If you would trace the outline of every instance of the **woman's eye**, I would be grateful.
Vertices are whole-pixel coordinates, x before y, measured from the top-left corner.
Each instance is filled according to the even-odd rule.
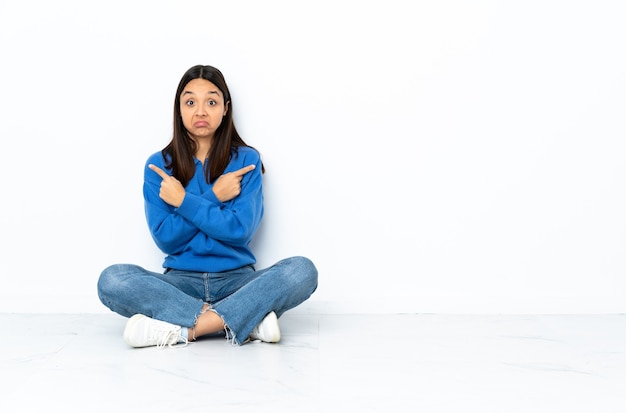
[[[189,100],[188,100],[185,102],[187,106],[193,106],[194,102],[195,101]]]
[[[217,104],[216,103],[214,100],[209,100],[211,101],[208,101],[209,106],[213,106]]]

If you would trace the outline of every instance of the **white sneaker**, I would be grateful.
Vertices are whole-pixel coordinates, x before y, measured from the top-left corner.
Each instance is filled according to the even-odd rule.
[[[250,335],[250,340],[259,340],[270,343],[275,343],[280,341],[281,335],[277,317],[275,312],[271,311],[261,322],[261,323],[254,328]]]
[[[123,337],[126,343],[133,347],[141,347],[156,346],[160,348],[167,346],[172,347],[182,340],[184,345],[188,344],[186,338],[181,337],[181,327],[170,323],[150,318],[142,314],[134,314],[128,321],[125,328]]]

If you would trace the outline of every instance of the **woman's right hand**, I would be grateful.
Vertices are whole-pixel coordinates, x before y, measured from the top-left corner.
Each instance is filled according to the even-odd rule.
[[[241,181],[245,174],[255,169],[255,165],[249,165],[238,170],[221,175],[215,182],[212,189],[216,197],[222,202],[230,201],[239,195],[241,191]]]

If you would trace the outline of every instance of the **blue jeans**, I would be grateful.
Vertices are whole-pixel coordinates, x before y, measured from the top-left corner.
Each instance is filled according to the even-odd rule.
[[[130,264],[117,264],[107,267],[101,274],[97,285],[99,298],[106,307],[123,316],[128,317],[140,313],[152,318],[189,328],[193,327],[206,302],[222,318],[227,327],[226,334],[238,345],[244,344],[251,332],[269,312],[274,311],[278,317],[288,310],[305,301],[317,288],[318,272],[313,263],[305,257],[292,257],[280,261],[265,269],[257,270],[252,266],[247,266],[234,270],[217,273],[205,273],[175,270],[167,270],[163,273],[149,271],[139,266]]]

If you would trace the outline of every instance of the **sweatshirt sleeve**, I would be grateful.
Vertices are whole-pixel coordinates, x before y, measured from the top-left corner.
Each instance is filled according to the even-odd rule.
[[[175,212],[175,208],[169,205],[160,198],[159,195],[162,178],[148,167],[150,163],[154,164],[165,171],[164,163],[160,154],[155,154],[146,162],[144,170],[144,183],[143,188],[145,211],[147,221],[150,233],[158,248],[167,254],[175,254],[182,251],[189,242],[200,231],[194,225]]]
[[[180,207],[176,209],[176,213],[187,222],[211,239],[234,246],[245,246],[250,242],[260,223],[263,213],[263,201],[261,163],[260,158],[255,151],[241,150],[239,156],[231,161],[225,173],[235,171],[247,165],[254,164],[256,168],[244,175],[241,184],[241,193],[232,200],[223,203],[219,201],[211,189],[200,195],[191,193],[187,193]]]

